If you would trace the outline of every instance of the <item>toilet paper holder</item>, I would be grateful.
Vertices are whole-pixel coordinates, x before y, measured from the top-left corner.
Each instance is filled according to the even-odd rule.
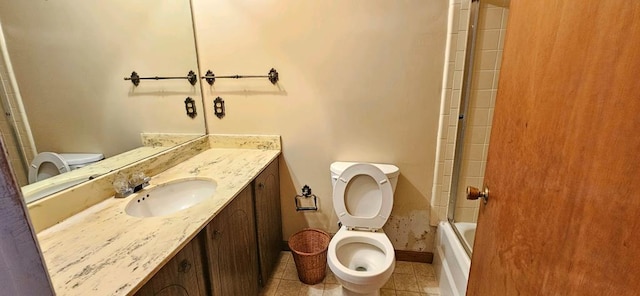
[[[316,211],[318,210],[317,203],[317,196],[313,194],[312,193],[311,189],[308,185],[304,185],[301,190],[301,195],[296,195],[294,199],[296,208],[296,211]],[[303,206],[303,200],[305,201],[310,198],[313,198],[313,206]]]

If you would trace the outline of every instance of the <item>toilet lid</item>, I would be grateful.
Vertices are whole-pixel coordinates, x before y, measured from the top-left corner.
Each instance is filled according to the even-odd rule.
[[[373,165],[361,163],[352,165],[344,170],[336,182],[333,193],[333,198],[334,208],[341,223],[345,226],[351,228],[376,229],[381,229],[386,222],[389,216],[393,206],[393,189],[386,175],[378,168]]]
[[[50,177],[57,174],[64,173],[70,171],[70,167],[60,155],[56,153],[50,152],[44,152],[37,155],[32,162],[29,169],[29,183],[33,183]],[[53,165],[58,172],[47,168]],[[48,170],[45,172],[41,172],[41,170]]]

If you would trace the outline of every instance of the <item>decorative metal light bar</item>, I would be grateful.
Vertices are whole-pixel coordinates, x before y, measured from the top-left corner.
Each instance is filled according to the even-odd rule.
[[[255,78],[267,78],[271,83],[275,85],[279,80],[279,75],[276,69],[272,68],[267,75],[235,75],[221,76],[217,76],[210,70],[207,71],[205,75],[200,78],[205,79],[209,85],[213,85],[216,79],[230,78],[232,79]]]
[[[197,81],[197,76],[194,71],[189,71],[186,77],[182,76],[183,77],[161,77],[157,76],[153,77],[140,77],[137,72],[133,71],[130,76],[131,77],[125,77],[124,80],[130,80],[135,86],[139,86],[140,80],[158,80],[179,79],[186,79],[191,85],[195,85]]]

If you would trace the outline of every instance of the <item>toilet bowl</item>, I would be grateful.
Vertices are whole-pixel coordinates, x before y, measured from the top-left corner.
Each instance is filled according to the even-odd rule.
[[[332,239],[328,248],[327,259],[329,267],[343,288],[343,295],[379,295],[380,288],[388,281],[392,274],[395,267],[395,259],[393,247],[388,237],[382,232],[353,231],[347,230],[346,226],[342,226]]]
[[[68,172],[104,159],[103,154],[74,153],[70,154],[60,154],[52,152],[43,152],[36,155],[29,168],[29,174],[28,178],[30,184],[49,178],[62,173]]]
[[[330,241],[327,253],[327,262],[331,270],[342,286],[344,295],[379,295],[380,288],[388,281],[392,274],[395,266],[395,259],[394,250],[391,242],[382,229],[390,214],[393,204],[393,195],[400,170],[394,165],[344,162],[336,162],[331,165],[334,209],[342,225],[339,230]]]

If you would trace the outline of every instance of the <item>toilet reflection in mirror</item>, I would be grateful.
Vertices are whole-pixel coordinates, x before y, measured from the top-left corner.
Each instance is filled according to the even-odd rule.
[[[29,168],[29,184],[31,184],[64,173],[89,165],[104,159],[103,154],[75,153],[64,153],[60,154],[52,152],[42,152],[37,155],[32,162]]]

